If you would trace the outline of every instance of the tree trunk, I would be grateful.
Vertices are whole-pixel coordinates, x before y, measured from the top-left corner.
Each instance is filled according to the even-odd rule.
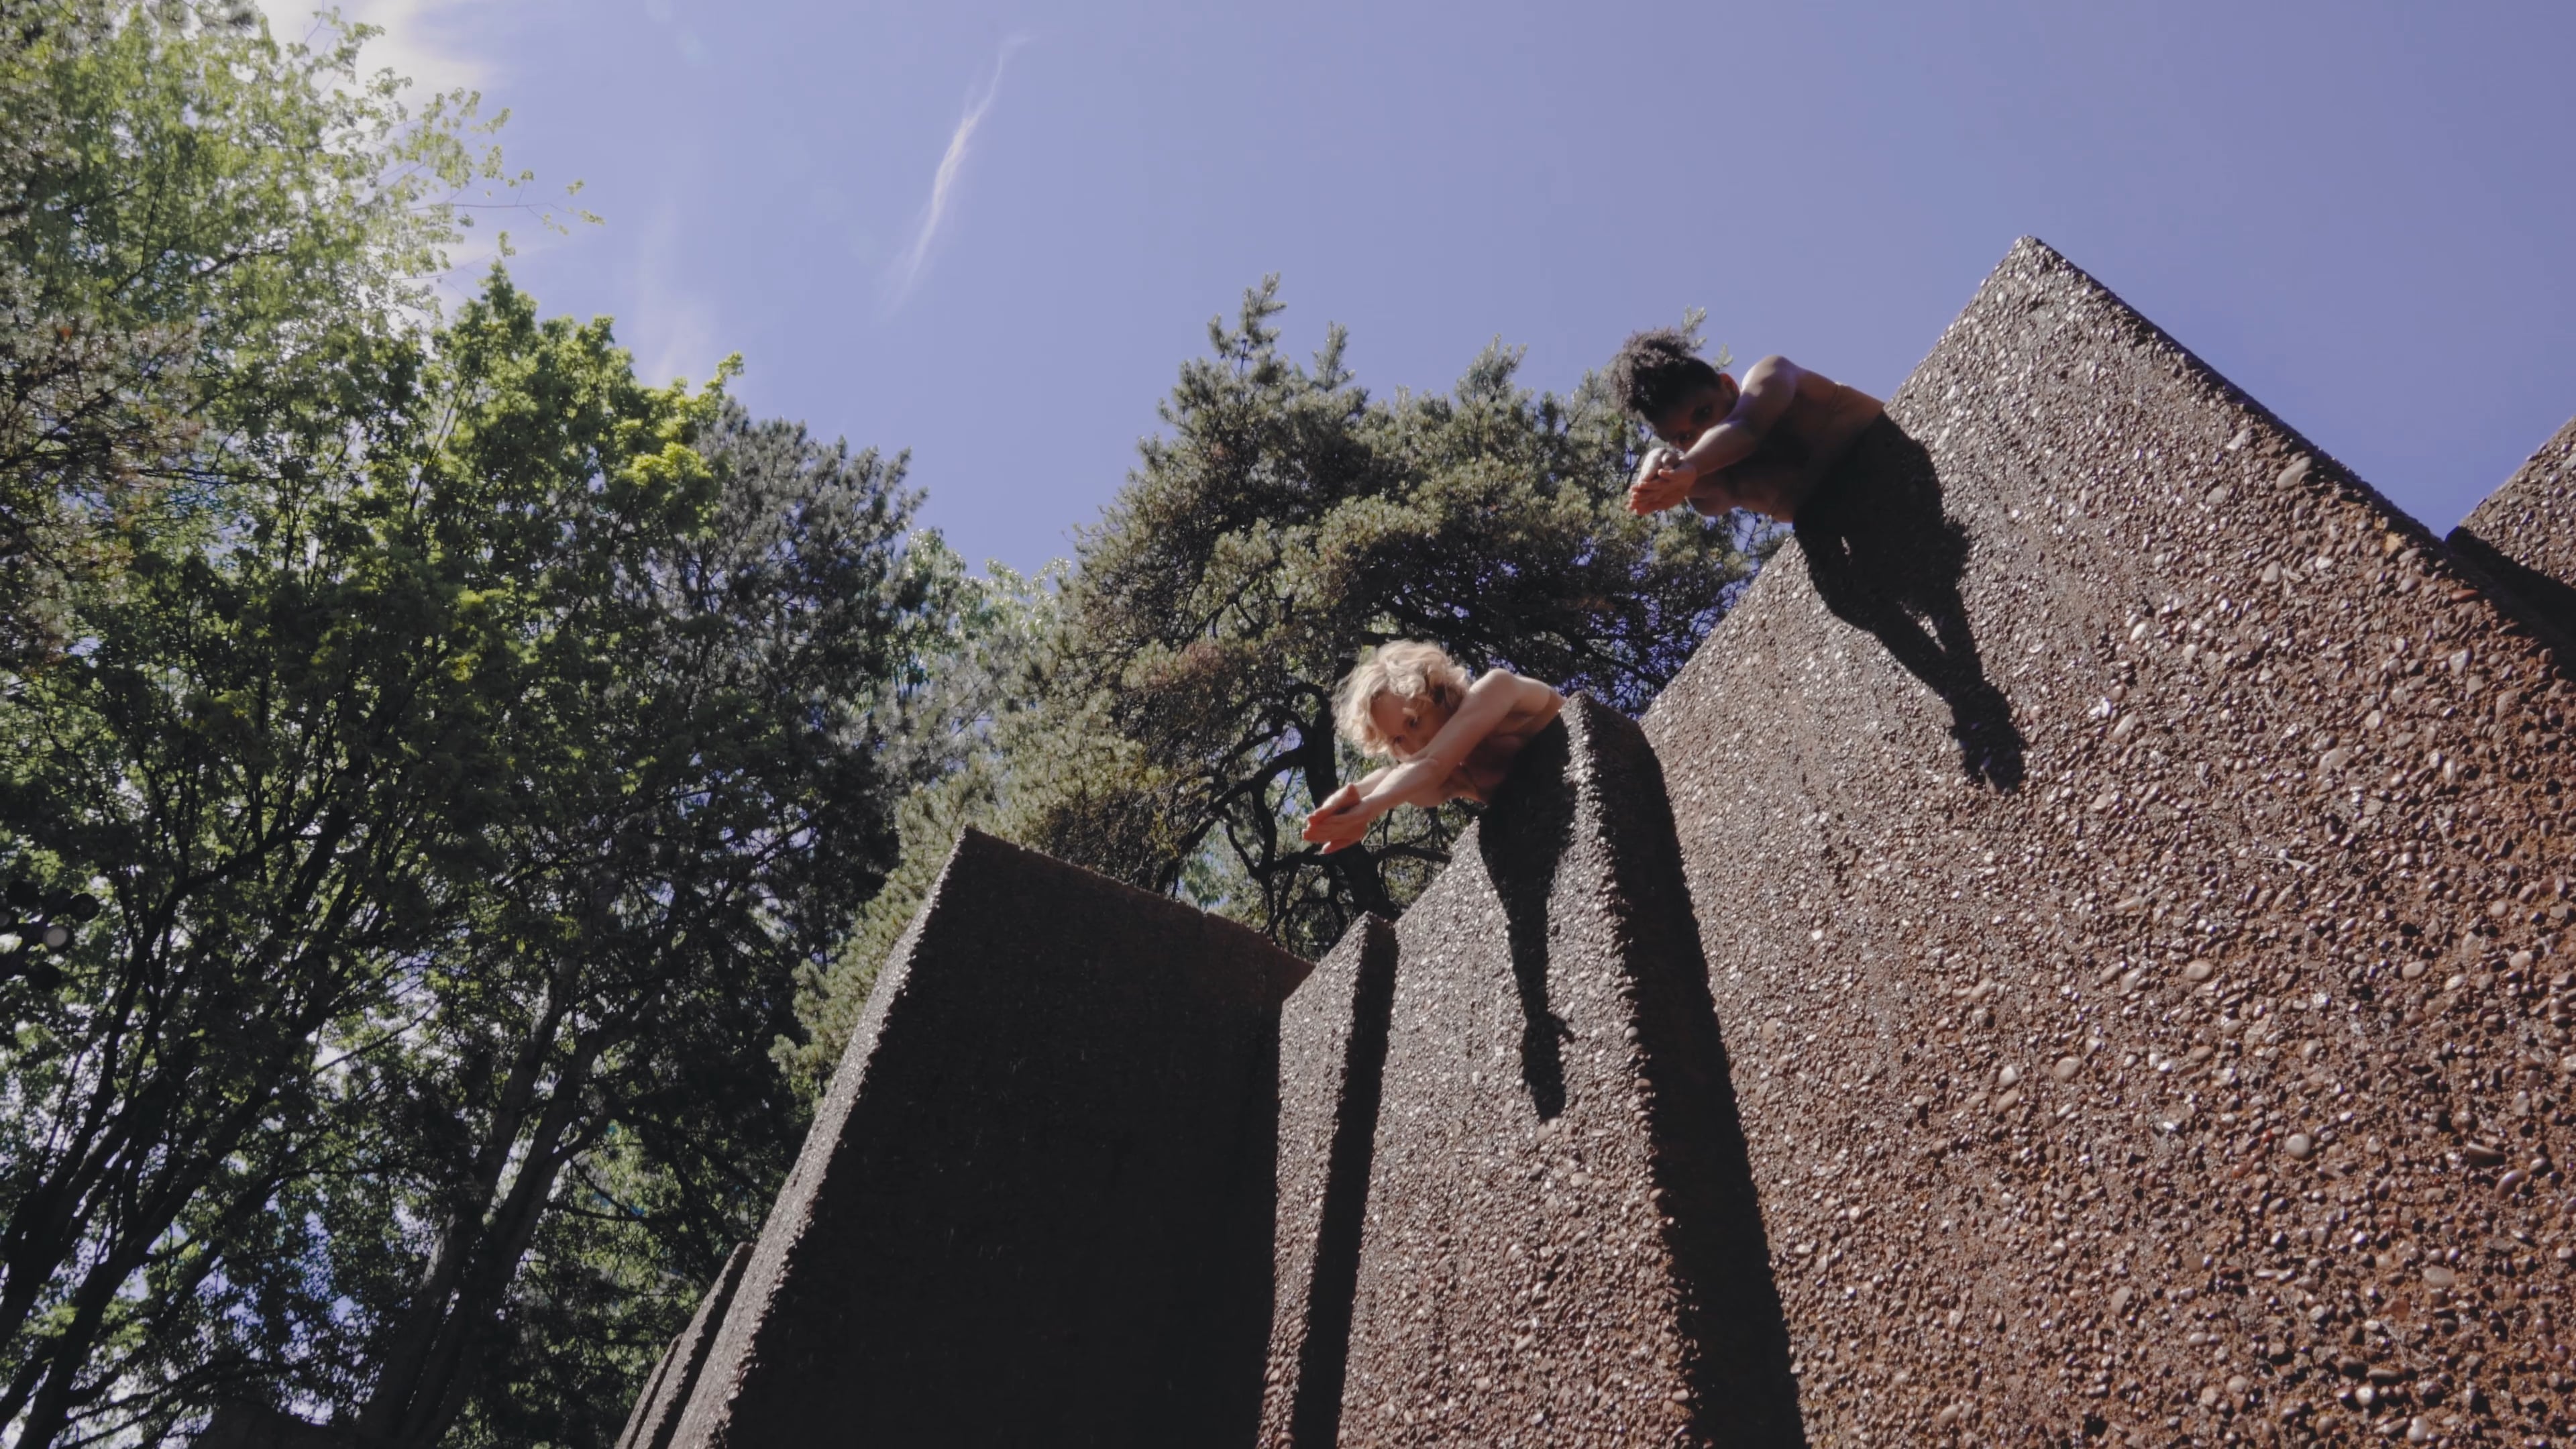
[[[408,1304],[403,1325],[392,1334],[378,1371],[376,1384],[357,1420],[361,1434],[373,1440],[393,1437],[411,1403],[451,1299],[480,1237],[521,1127],[535,1101],[536,1087],[563,1016],[564,992],[555,990],[523,1043],[495,1110],[491,1132],[477,1155],[472,1174],[450,1206],[448,1224]]]
[[[589,1144],[589,1133],[578,1131],[583,1089],[607,1039],[588,1034],[577,1040],[518,1158],[522,1166],[495,1208],[490,1190],[454,1220],[396,1339],[404,1352],[389,1359],[358,1418],[362,1435],[391,1449],[432,1449],[461,1412],[473,1379],[468,1359],[478,1337],[489,1329],[514,1281],[566,1161]],[[484,1153],[503,1162],[510,1160],[529,1101],[520,1102],[503,1135],[499,1121]],[[546,1041],[561,1016],[549,1012]]]
[[[106,1192],[125,1208],[103,1237],[102,1256],[84,1270],[72,1295],[72,1315],[62,1330],[35,1352],[0,1401],[0,1424],[26,1409],[13,1449],[41,1449],[59,1435],[76,1405],[73,1393],[116,1295],[131,1276],[151,1260],[155,1245],[274,1104],[295,1063],[295,1048],[333,1013],[329,997],[316,995],[297,1017],[283,1024],[272,1050],[246,1064],[238,1097],[220,1117],[192,1121],[205,1127],[193,1140],[171,1142],[171,1123],[186,1092],[201,1088],[195,1051],[175,1058],[122,1112],[109,1116],[76,1163],[57,1173],[45,1190],[55,1194],[52,1264],[42,1273],[28,1270],[23,1293],[39,1296],[52,1268],[77,1256],[81,1235],[102,1211],[98,1195]],[[119,1074],[104,1070],[97,1091],[112,1095]],[[20,1265],[12,1264],[12,1301],[21,1300]],[[24,1261],[31,1270],[39,1255],[31,1250]],[[27,1318],[23,1310],[13,1332],[23,1331]],[[262,1183],[254,1191],[264,1201],[270,1189]]]

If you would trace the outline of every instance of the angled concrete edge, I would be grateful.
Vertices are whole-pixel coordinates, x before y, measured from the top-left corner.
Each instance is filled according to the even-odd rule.
[[[1314,1449],[1334,1443],[1339,1407],[1397,961],[1396,927],[1372,914],[1350,929],[1283,1009],[1274,1263],[1275,1292],[1259,1440],[1264,1449]]]
[[[1275,1121],[1278,1004],[1310,968],[1245,928],[969,831],[886,966],[749,1263],[674,1441],[688,1449],[834,1441],[888,1445],[1203,1444],[1229,1414],[1247,1439],[1257,1406],[1266,1302],[1250,1326],[1232,1284],[1268,1282],[1268,1203],[1247,1199],[1245,1162],[1257,1157],[1265,1183]]]
[[[1644,723],[1664,766],[1772,1249],[1807,1429],[1820,1443],[2340,1442],[2407,1432],[2511,1442],[2564,1433],[2568,1209],[2569,876],[2576,874],[2569,684],[2546,639],[2427,533],[2051,250],[2026,241],[2007,257],[1889,404],[1891,426],[1668,688]]]
[[[2563,653],[2576,638],[2576,419],[2571,419],[2447,537],[2450,545],[2556,634]]]
[[[667,1343],[631,1408],[629,1417],[615,1442],[615,1449],[636,1449],[646,1431],[642,1428],[651,1416],[656,1401],[663,1397],[673,1363],[679,1355],[687,1335],[685,1329]],[[685,1405],[685,1395],[680,1402]]]
[[[1398,961],[1339,1425],[1338,1444],[1800,1443],[1787,1355],[1698,948],[1656,760],[1634,723],[1580,697],[1524,753],[1491,810],[1458,846],[1451,865],[1397,925]]]
[[[733,1248],[688,1323],[666,1349],[617,1442],[616,1449],[667,1449],[716,1339],[751,1255],[751,1243],[742,1243]]]

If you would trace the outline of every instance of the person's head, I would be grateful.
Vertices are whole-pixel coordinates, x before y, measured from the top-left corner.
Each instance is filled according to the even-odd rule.
[[[1371,651],[1339,684],[1334,699],[1335,720],[1340,733],[1365,755],[1404,762],[1419,754],[1462,703],[1470,683],[1469,674],[1435,645],[1413,641],[1392,641]]]
[[[1631,334],[1609,367],[1608,380],[1617,404],[1648,427],[1664,443],[1686,450],[1700,435],[1724,419],[1733,408],[1739,390],[1736,381],[1698,356],[1689,334],[1678,328],[1661,328]]]

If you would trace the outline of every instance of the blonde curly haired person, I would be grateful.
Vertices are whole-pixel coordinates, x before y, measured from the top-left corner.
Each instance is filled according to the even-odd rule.
[[[1565,700],[1555,687],[1500,669],[1473,679],[1434,644],[1394,640],[1369,653],[1336,687],[1334,716],[1339,733],[1365,755],[1394,761],[1333,793],[1306,820],[1302,838],[1323,844],[1327,855],[1356,844],[1378,817],[1405,803],[1428,809],[1456,797],[1487,802],[1526,743],[1557,716]]]

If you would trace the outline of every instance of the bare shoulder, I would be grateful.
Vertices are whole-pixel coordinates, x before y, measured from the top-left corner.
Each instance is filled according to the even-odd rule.
[[[1784,356],[1774,354],[1764,356],[1753,363],[1745,370],[1743,386],[1749,390],[1767,386],[1796,387],[1813,375]]]
[[[1879,401],[1818,371],[1776,354],[1762,358],[1747,370],[1743,390],[1748,399],[1764,400],[1754,405],[1781,409],[1795,421],[1821,417],[1865,420],[1879,409]]]
[[[1511,680],[1514,693],[1512,725],[1516,731],[1533,732],[1554,718],[1564,704],[1564,696],[1554,686],[1539,680],[1517,675],[1506,675]]]
[[[1551,714],[1560,697],[1551,685],[1502,669],[1488,669],[1472,683],[1469,696],[1490,698],[1503,708],[1505,718],[1516,722],[1535,711],[1544,710]]]

